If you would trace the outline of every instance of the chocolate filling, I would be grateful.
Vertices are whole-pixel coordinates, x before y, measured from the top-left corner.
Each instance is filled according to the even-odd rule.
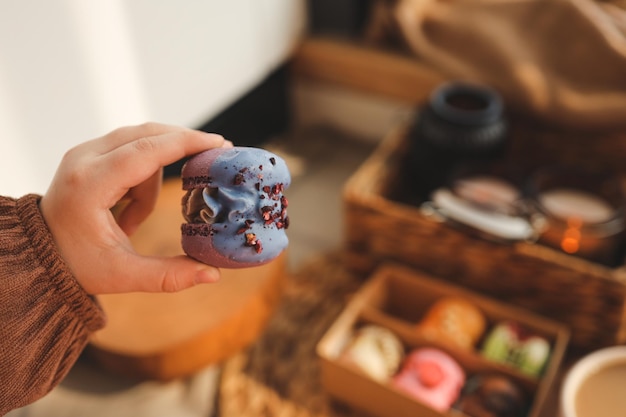
[[[184,218],[187,223],[204,224],[212,224],[218,222],[218,217],[220,213],[217,212],[206,204],[204,194],[215,197],[218,189],[215,187],[205,187],[203,188],[194,188],[187,191],[182,200]]]

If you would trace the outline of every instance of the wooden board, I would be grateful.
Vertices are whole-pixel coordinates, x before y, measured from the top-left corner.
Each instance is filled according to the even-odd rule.
[[[306,38],[293,55],[293,72],[297,76],[338,85],[391,98],[410,104],[421,104],[437,86],[447,80],[443,75],[413,57],[341,40],[320,38]]]
[[[286,254],[263,266],[236,270],[222,269],[222,278],[218,283],[198,286],[178,293],[161,294],[139,293],[105,295],[98,297],[108,317],[107,326],[93,336],[87,352],[98,364],[113,372],[142,379],[167,380],[191,374],[209,365],[223,361],[251,343],[260,335],[276,306],[280,297],[286,269]],[[133,244],[139,253],[168,256],[182,254],[180,243],[181,206],[180,202],[183,194],[179,180],[168,180],[164,185],[155,210],[132,237]]]

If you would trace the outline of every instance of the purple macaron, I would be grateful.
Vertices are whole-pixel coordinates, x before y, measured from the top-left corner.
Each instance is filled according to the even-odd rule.
[[[185,222],[181,227],[182,236],[181,241],[184,252],[189,256],[201,262],[218,267],[229,268],[242,268],[262,265],[276,258],[289,244],[285,230],[290,226],[287,211],[288,202],[283,192],[290,185],[291,177],[285,161],[277,155],[263,149],[250,147],[233,147],[212,149],[195,155],[186,162],[181,173],[185,194],[182,200],[182,209]]]

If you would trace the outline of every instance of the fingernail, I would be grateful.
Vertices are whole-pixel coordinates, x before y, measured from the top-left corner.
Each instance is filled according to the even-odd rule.
[[[195,278],[195,283],[197,284],[212,283],[216,282],[220,279],[220,275],[219,270],[215,269],[201,269],[197,271]]]

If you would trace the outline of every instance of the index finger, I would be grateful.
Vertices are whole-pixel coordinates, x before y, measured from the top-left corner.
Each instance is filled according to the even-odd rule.
[[[221,147],[225,141],[221,135],[192,130],[181,130],[150,137],[142,137],[127,143],[103,155],[98,166],[100,178],[109,178],[109,183],[128,189],[133,187],[143,182],[164,166],[177,161],[186,156],[192,155],[212,148]]]
[[[118,128],[101,137],[89,141],[91,149],[96,151],[101,154],[106,153],[126,144],[141,138],[156,136],[179,131],[192,131],[192,129],[180,126],[163,124],[154,122],[149,122],[138,125],[126,126]]]

